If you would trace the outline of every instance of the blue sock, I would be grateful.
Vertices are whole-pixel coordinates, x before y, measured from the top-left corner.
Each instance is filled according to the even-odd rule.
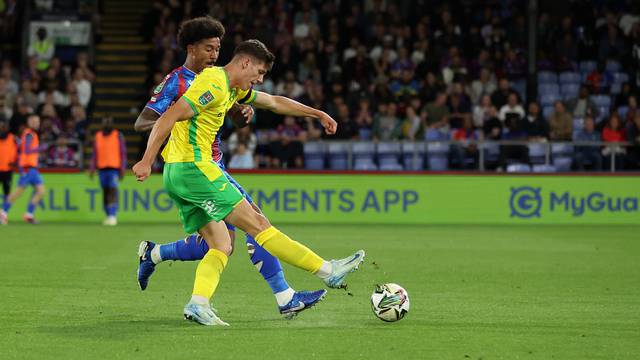
[[[106,208],[106,212],[107,216],[116,216],[117,211],[118,207],[117,203],[112,205],[108,205]]]
[[[4,202],[3,206],[3,210],[6,212],[8,212],[11,206],[11,204],[8,200],[8,197],[7,197]]]
[[[163,261],[170,260],[190,261],[202,259],[209,249],[205,241],[196,234],[192,234],[185,239],[183,239],[167,244],[160,245],[160,256]]]
[[[246,235],[246,241],[250,257],[252,262],[259,270],[264,279],[267,281],[274,294],[281,292],[290,288],[289,284],[287,283],[280,263],[278,259],[272,255],[257,243],[253,237]]]
[[[36,206],[36,205],[30,202],[28,205],[27,209],[27,213],[29,214],[33,214],[35,210]]]

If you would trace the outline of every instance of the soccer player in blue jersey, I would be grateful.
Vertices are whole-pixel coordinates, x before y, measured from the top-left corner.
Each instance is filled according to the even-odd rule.
[[[136,131],[149,131],[161,115],[184,94],[197,74],[207,67],[214,65],[219,55],[220,43],[225,31],[223,26],[220,22],[209,17],[202,17],[183,22],[178,35],[178,43],[188,53],[184,65],[173,70],[154,90],[153,95],[136,121],[135,126]],[[287,283],[279,260],[264,249],[248,234],[246,240],[250,259],[267,282],[275,296],[281,314],[288,318],[292,318],[300,312],[314,305],[324,297],[326,290],[296,292]],[[209,249],[205,241],[196,233],[170,244],[158,245],[149,241],[141,242],[138,252],[139,259],[138,282],[142,290],[146,289],[150,277],[158,263],[169,260],[194,261],[202,259]],[[212,156],[231,183],[238,189],[257,211],[260,211],[253,202],[251,198],[243,189],[225,170],[222,157],[220,133],[218,133],[212,146]],[[245,125],[253,117],[253,107],[235,105],[229,113],[234,113],[234,124]],[[227,225],[231,239],[235,239],[235,228],[231,225]]]

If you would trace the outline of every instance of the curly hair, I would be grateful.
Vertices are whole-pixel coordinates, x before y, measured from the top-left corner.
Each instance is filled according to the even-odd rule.
[[[203,16],[182,22],[177,37],[179,46],[185,51],[188,45],[192,45],[204,39],[213,38],[218,38],[222,39],[225,33],[225,29],[221,22],[209,16]]]
[[[234,56],[239,54],[243,54],[248,55],[258,60],[264,62],[270,69],[275,61],[275,55],[269,51],[267,47],[260,41],[255,39],[251,39],[242,42],[235,48],[234,52]]]

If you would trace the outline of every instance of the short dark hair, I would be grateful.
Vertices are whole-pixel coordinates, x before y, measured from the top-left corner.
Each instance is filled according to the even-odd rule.
[[[241,54],[245,54],[265,63],[270,70],[275,60],[275,55],[269,51],[267,47],[263,43],[258,40],[254,39],[250,39],[242,42],[235,48],[234,52],[234,56]]]
[[[185,21],[181,24],[177,37],[179,46],[186,51],[188,45],[192,45],[204,39],[213,38],[218,38],[222,39],[225,33],[225,29],[221,22],[209,16],[204,16]]]

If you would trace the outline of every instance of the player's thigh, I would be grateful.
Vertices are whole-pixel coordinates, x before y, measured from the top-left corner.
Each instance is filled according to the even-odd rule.
[[[204,239],[209,247],[216,249],[226,254],[226,255],[230,255],[232,250],[230,236],[225,224],[223,221],[214,221],[212,220],[200,228],[198,232]]]
[[[253,237],[270,227],[271,225],[265,216],[255,210],[251,204],[250,205],[246,199],[244,201],[237,205],[229,215],[225,218],[225,222],[230,223],[241,229]]]

